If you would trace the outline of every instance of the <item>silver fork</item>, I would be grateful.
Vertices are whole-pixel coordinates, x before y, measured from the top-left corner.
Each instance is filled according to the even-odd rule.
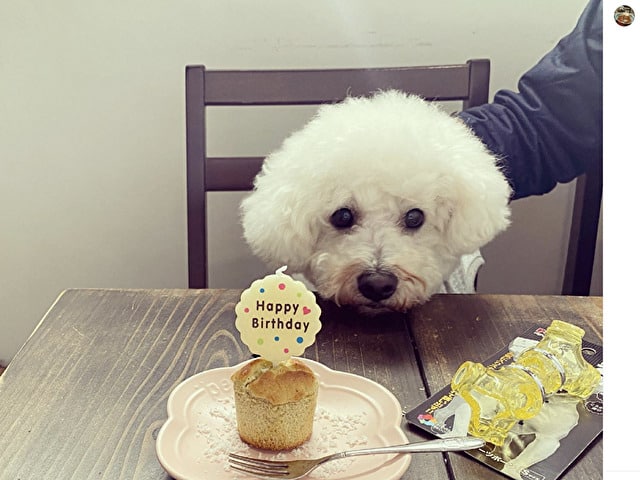
[[[329,461],[348,457],[374,454],[439,452],[468,450],[482,447],[485,443],[482,439],[471,437],[454,437],[401,445],[364,449],[345,451],[325,456],[317,459],[303,460],[291,460],[275,461],[252,458],[233,453],[229,453],[229,464],[232,469],[245,473],[265,478],[275,478],[293,480],[304,477],[320,465]]]

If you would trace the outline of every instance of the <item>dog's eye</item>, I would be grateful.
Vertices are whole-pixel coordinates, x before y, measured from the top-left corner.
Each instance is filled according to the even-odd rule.
[[[415,208],[410,210],[405,214],[404,221],[405,226],[410,229],[416,229],[422,226],[425,218],[422,210]]]
[[[340,208],[333,213],[330,220],[332,225],[337,229],[341,229],[350,228],[354,223],[354,214],[350,209],[346,208]]]

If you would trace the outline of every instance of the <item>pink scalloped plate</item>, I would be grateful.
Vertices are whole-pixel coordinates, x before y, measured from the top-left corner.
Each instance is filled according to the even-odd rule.
[[[318,402],[312,436],[304,445],[290,452],[271,452],[250,447],[240,440],[236,429],[235,410],[231,375],[247,361],[235,366],[204,371],[185,380],[174,389],[167,400],[168,419],[161,428],[156,441],[157,456],[164,469],[177,480],[249,480],[253,477],[231,470],[227,464],[227,454],[233,452],[267,459],[314,458],[344,450],[408,443],[408,439],[400,427],[402,416],[400,404],[393,394],[379,384],[361,376],[332,370],[316,361],[302,359],[319,378]],[[411,461],[410,455],[375,455],[338,460],[322,465],[309,475],[310,479],[397,480],[405,473]]]

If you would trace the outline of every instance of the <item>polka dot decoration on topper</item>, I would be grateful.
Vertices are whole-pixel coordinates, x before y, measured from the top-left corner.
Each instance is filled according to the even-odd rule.
[[[314,294],[308,290],[302,282],[295,280],[284,273],[286,266],[278,269],[276,273],[254,281],[250,287],[242,292],[239,303],[235,306],[236,318],[236,327],[240,332],[242,342],[246,344],[252,353],[259,355],[276,365],[294,356],[301,356],[306,348],[315,342],[315,337],[321,328],[320,315],[321,311]]]

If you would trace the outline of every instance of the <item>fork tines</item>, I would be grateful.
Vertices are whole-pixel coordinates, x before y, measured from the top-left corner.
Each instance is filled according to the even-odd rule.
[[[258,475],[273,477],[275,478],[285,476],[288,474],[288,461],[274,461],[258,459],[247,457],[233,453],[229,453],[229,463],[230,467],[238,471]]]

